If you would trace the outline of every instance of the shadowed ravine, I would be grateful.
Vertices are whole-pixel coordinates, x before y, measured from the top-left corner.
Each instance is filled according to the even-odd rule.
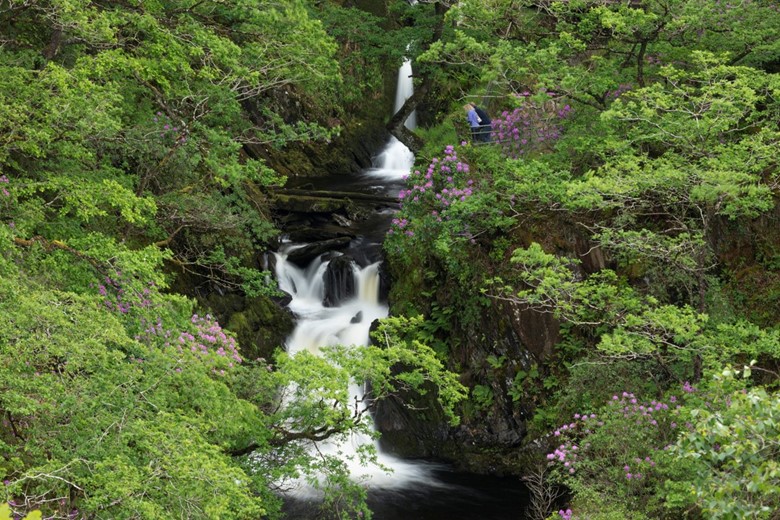
[[[379,268],[381,243],[395,211],[393,201],[414,164],[414,156],[403,143],[392,137],[376,157],[375,166],[354,177],[335,176],[331,178],[307,179],[305,188],[309,194],[351,192],[371,195],[387,204],[373,207],[368,215],[351,223],[349,238],[332,242],[338,249],[320,254],[309,262],[302,262],[295,252],[311,244],[286,242],[275,256],[275,271],[280,288],[292,296],[289,307],[296,316],[296,327],[285,343],[289,353],[307,350],[318,355],[320,347],[332,345],[366,345],[369,340],[369,330],[373,321],[386,316],[389,309],[381,297]],[[400,459],[387,454],[376,443],[379,464],[390,470],[362,466],[356,462],[349,467],[354,479],[365,484],[369,490],[369,504],[376,520],[415,519],[486,519],[505,520],[522,518],[526,495],[519,479],[503,479],[455,472],[447,465],[430,461]],[[289,493],[286,508],[289,519],[317,518],[319,493],[302,483]],[[317,449],[325,453],[354,456],[359,445],[376,442],[367,437],[354,436],[349,442],[338,445],[326,442],[318,444]],[[412,93],[411,66],[406,62],[399,71],[396,111]],[[351,391],[358,402],[363,396],[363,388],[355,383]],[[414,129],[414,113],[405,124]]]

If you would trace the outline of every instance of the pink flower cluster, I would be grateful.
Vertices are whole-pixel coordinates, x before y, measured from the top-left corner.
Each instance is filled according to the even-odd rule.
[[[553,432],[553,437],[573,437],[577,432],[586,435],[592,432],[595,427],[604,425],[602,421],[597,420],[597,414],[580,414],[578,413],[574,415],[575,421],[561,426]],[[551,453],[547,454],[547,459],[552,463],[559,463],[563,466],[563,470],[570,474],[574,474],[576,470],[576,464],[580,456],[580,447],[571,441],[560,445]]]
[[[192,316],[191,321],[196,327],[195,335],[188,332],[182,332],[178,339],[179,345],[178,347],[181,352],[182,347],[189,347],[192,352],[198,352],[201,354],[206,354],[211,350],[218,356],[231,359],[228,366],[233,367],[233,361],[240,363],[243,361],[238,352],[236,341],[233,337],[227,336],[217,321],[211,316],[207,314],[205,317],[200,317],[196,314]]]
[[[170,341],[175,333],[171,330],[164,327],[160,318],[154,323],[142,322],[146,328],[135,338],[148,344],[154,342],[159,338],[163,338],[165,347],[174,347],[180,353],[190,352],[203,360],[208,359],[212,355],[225,360],[222,364],[228,368],[232,368],[243,361],[238,351],[238,347],[235,338],[227,335],[215,318],[208,314],[204,317],[194,314],[190,320],[194,327],[193,331],[180,331],[175,341]],[[226,370],[214,367],[212,371],[217,374],[224,375]],[[182,371],[179,367],[176,371]]]
[[[173,125],[169,117],[159,110],[153,118],[153,122],[157,124],[160,137],[165,139],[169,139],[177,143],[183,143],[187,141],[186,132],[185,134],[184,129]]]
[[[633,474],[631,465],[626,464],[623,468],[626,480],[641,480],[644,475],[640,471],[643,467],[646,472],[650,468],[654,468],[656,464],[648,455],[644,459],[637,457],[634,458],[634,465]]]
[[[556,461],[561,463],[566,471],[571,474],[575,474],[575,463],[577,462],[578,456],[577,451],[579,450],[579,446],[570,442],[561,445],[552,453],[547,454],[547,459],[551,461]]]
[[[572,110],[571,106],[566,104],[561,107],[552,100],[542,105],[536,103],[526,98],[521,107],[515,109],[511,112],[505,111],[498,117],[493,120],[493,141],[499,143],[505,155],[515,159],[543,149],[559,138],[562,131],[560,120],[568,118]],[[530,93],[524,92],[518,97],[526,97]]]
[[[633,85],[625,83],[620,85],[614,90],[608,91],[605,97],[609,99],[610,98],[616,99],[626,92],[632,90]]]
[[[652,472],[656,465],[652,455],[668,447],[669,440],[676,437],[678,425],[674,420],[681,407],[676,396],[670,396],[666,402],[659,400],[642,401],[633,393],[626,391],[613,395],[599,415],[574,413],[574,421],[559,427],[553,431],[552,436],[560,443],[557,448],[546,456],[549,464],[558,466],[565,474],[574,475],[578,467],[595,456],[617,466],[622,468],[622,474],[626,481],[635,481],[644,479]],[[627,455],[623,452],[613,454],[607,459],[602,451],[591,446],[599,437],[590,437],[598,431],[614,438],[623,438],[627,442],[642,438],[642,446],[635,446],[633,460],[619,460]],[[682,387],[685,392],[694,391],[688,382]]]
[[[10,197],[10,193],[7,189],[6,186],[2,186],[2,188],[0,188],[0,194],[5,197]],[[0,184],[4,184],[5,185],[9,184],[9,180],[7,176],[6,175],[2,175],[1,177],[0,175]]]
[[[621,396],[613,395],[609,404],[617,414],[625,419],[632,420],[637,426],[648,425],[654,427],[658,427],[659,423],[662,419],[656,413],[663,412],[670,410],[669,405],[663,402],[653,400],[648,403],[640,403],[633,393],[623,392]],[[673,403],[676,402],[676,398],[674,396],[669,400]],[[682,406],[677,405],[677,410]]]
[[[417,170],[405,178],[408,187],[400,191],[398,196],[401,201],[401,209],[400,216],[393,219],[389,234],[402,233],[408,236],[414,236],[412,215],[421,217],[429,215],[439,222],[442,221],[444,211],[453,205],[464,201],[473,195],[474,181],[467,177],[471,170],[467,163],[459,159],[454,146],[449,144],[444,151],[444,158],[433,157],[425,173]]]
[[[133,307],[147,308],[152,305],[150,297],[155,284],[152,282],[148,282],[147,286],[139,290],[133,290],[128,292],[125,288],[127,281],[125,280],[121,271],[116,271],[114,277],[109,276],[105,276],[103,282],[89,285],[97,288],[99,294],[104,297],[103,304],[109,310],[116,311],[122,314],[128,314]]]

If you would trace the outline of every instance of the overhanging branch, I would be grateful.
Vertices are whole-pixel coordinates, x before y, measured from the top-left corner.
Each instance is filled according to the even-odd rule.
[[[426,78],[421,87],[408,98],[406,100],[402,106],[392,117],[387,125],[388,131],[411,150],[415,154],[422,149],[424,142],[418,135],[404,125],[405,122],[425,96],[430,88],[430,81]]]

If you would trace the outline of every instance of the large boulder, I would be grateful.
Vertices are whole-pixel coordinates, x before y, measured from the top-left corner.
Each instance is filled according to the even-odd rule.
[[[290,250],[287,257],[288,261],[293,262],[298,265],[305,267],[321,254],[346,248],[352,239],[347,236],[321,241],[308,244],[301,247]]]
[[[285,340],[294,328],[294,320],[291,312],[275,303],[270,298],[262,297],[247,299],[242,310],[229,315],[226,328],[236,335],[242,355],[247,358],[254,359],[261,358],[270,359],[276,349],[284,346]]]
[[[324,307],[337,307],[344,301],[355,297],[357,293],[357,286],[355,277],[354,262],[350,256],[346,255],[340,255],[332,259],[329,263],[324,274],[324,284],[325,292],[323,303]]]

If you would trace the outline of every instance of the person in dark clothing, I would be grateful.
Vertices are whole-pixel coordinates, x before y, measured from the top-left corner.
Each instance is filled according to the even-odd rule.
[[[476,105],[472,103],[474,109],[480,120],[480,140],[484,142],[491,142],[492,125],[492,121],[488,114],[483,109]]]

